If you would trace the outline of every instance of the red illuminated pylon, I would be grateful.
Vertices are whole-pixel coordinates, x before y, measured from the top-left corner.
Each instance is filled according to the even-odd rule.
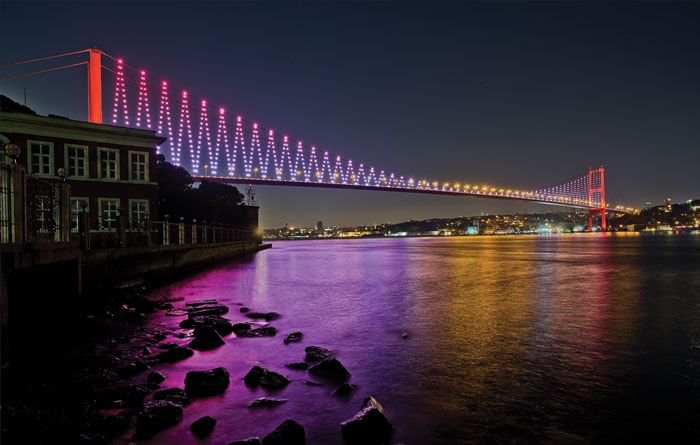
[[[605,212],[606,212],[605,192],[604,181],[604,167],[602,166],[596,169],[589,168],[588,179],[588,195],[589,203],[592,204],[599,201],[600,208],[589,210],[589,227],[592,231],[593,223],[593,215],[599,213],[601,216],[601,226],[603,230],[607,229]]]

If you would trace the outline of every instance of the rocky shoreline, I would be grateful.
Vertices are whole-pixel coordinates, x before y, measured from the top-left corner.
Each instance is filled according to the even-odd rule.
[[[159,384],[167,377],[150,370],[151,365],[160,362],[176,363],[193,355],[194,350],[212,350],[222,345],[226,336],[276,336],[276,329],[269,323],[281,315],[275,312],[259,313],[244,307],[236,308],[251,321],[232,323],[224,316],[230,309],[213,300],[186,303],[176,308],[176,301],[150,300],[148,287],[137,287],[102,298],[99,307],[47,334],[45,344],[32,346],[2,370],[2,444],[27,443],[111,444],[118,438],[131,437],[129,443],[136,443],[180,422],[191,398],[213,396],[226,390],[229,384],[229,372],[224,368],[189,372],[182,388],[160,389]],[[378,400],[367,396],[357,414],[339,425],[345,444],[389,444],[393,429]],[[304,361],[288,364],[288,368],[301,369],[336,386],[333,396],[346,395],[356,389],[347,381],[351,374],[326,348],[307,346]],[[228,445],[249,444],[306,444],[304,427],[292,419],[288,419],[262,437],[232,438]],[[157,311],[170,311],[186,317],[179,326],[191,330],[191,339],[187,346],[179,346],[168,337],[173,334],[167,328],[146,323],[146,315]],[[283,375],[254,365],[245,377],[245,385],[251,387],[282,388],[289,382]],[[194,435],[204,439],[213,429],[217,420],[205,416],[188,426]],[[251,403],[257,406],[269,406],[284,403],[284,399],[264,397]],[[125,380],[139,374],[146,375],[146,384],[125,384]],[[294,331],[283,338],[284,343],[301,341],[303,333]]]

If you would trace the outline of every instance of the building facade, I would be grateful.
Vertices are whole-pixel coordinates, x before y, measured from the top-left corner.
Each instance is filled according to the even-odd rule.
[[[70,233],[77,234],[81,216],[84,212],[88,217],[86,222],[91,233],[116,232],[120,215],[125,217],[127,232],[143,231],[149,220],[158,220],[157,210],[158,188],[156,174],[156,157],[157,147],[164,142],[165,138],[157,136],[154,131],[120,127],[76,121],[57,117],[46,117],[23,113],[0,112],[0,141],[5,147],[9,142],[21,148],[20,155],[11,160],[5,152],[5,165],[22,165],[28,178],[59,187],[68,183],[71,193],[59,193],[53,198],[59,201],[63,214],[68,215],[70,220]],[[27,222],[41,228],[48,216],[39,211],[34,216],[40,220]],[[18,229],[3,224],[4,238],[18,240],[17,233],[13,237],[9,232]],[[61,227],[62,215],[56,215],[54,222],[60,232],[67,233],[66,228]],[[64,195],[69,202],[60,202]]]

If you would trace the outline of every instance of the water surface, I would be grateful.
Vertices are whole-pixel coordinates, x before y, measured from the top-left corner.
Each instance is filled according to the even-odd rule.
[[[184,298],[188,301],[215,299],[231,308],[225,316],[233,322],[250,320],[238,311],[241,305],[260,312],[278,311],[282,317],[269,323],[279,329],[276,337],[248,338],[225,337],[226,345],[211,351],[197,351],[189,360],[153,367],[168,377],[161,387],[183,387],[186,372],[223,366],[231,373],[231,386],[220,396],[198,399],[186,407],[183,422],[140,444],[223,444],[256,436],[262,438],[288,417],[303,425],[308,444],[332,445],[343,443],[339,424],[356,414],[366,396],[376,397],[395,429],[392,443],[419,444],[552,443],[627,443],[647,438],[665,443],[689,443],[700,437],[700,265],[700,235],[581,234],[577,235],[369,239],[355,240],[276,241],[249,260],[234,262],[156,290],[152,298]],[[303,361],[305,345],[328,347],[352,374],[349,381],[358,388],[348,399],[331,396],[335,386],[315,379],[306,372],[285,367],[286,363]],[[292,382],[278,392],[246,387],[242,379],[254,364],[286,375]],[[188,425],[205,414],[218,419],[211,436],[196,440]],[[172,326],[172,334],[191,332],[177,326],[182,319],[157,313],[150,322]],[[288,400],[272,408],[249,408],[248,403],[264,395]],[[301,330],[303,341],[284,345],[284,334]],[[165,340],[186,344],[191,339],[173,337]],[[132,381],[146,380],[142,374]]]

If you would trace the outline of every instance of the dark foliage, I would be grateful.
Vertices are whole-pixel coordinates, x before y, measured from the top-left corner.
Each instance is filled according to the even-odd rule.
[[[192,177],[186,169],[167,162],[160,154],[157,160],[158,172],[159,200],[159,213],[163,219],[167,214],[170,221],[177,221],[183,218],[189,224],[195,219],[200,223],[205,221],[209,224],[216,225],[234,225],[238,223],[240,213],[237,208],[244,202],[244,196],[234,186],[206,181],[201,182],[198,187],[194,187],[195,183]]]

